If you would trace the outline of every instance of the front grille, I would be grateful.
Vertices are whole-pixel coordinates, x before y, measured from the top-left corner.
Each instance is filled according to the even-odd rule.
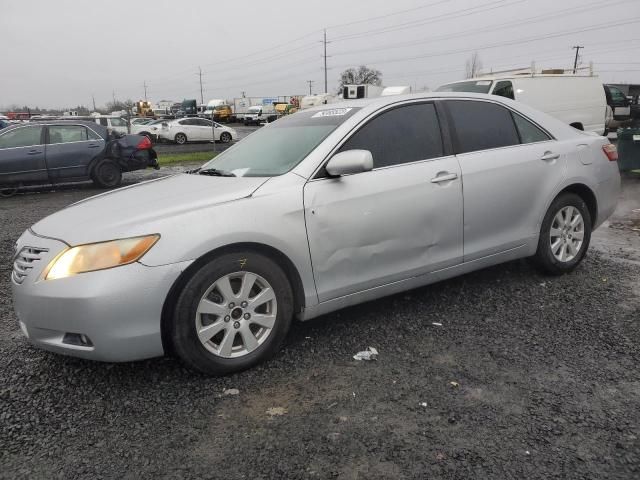
[[[22,284],[25,279],[41,259],[42,254],[48,251],[48,249],[35,247],[23,247],[17,255],[16,255],[13,266],[12,277],[13,281],[17,284]]]

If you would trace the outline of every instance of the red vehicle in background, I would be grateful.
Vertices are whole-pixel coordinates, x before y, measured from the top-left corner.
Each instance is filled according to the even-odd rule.
[[[8,112],[7,111],[6,116],[9,120],[29,120],[31,116],[30,112]]]

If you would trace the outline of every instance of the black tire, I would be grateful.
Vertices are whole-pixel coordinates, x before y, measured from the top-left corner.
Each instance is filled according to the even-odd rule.
[[[185,144],[187,142],[187,138],[186,134],[182,133],[177,133],[174,138],[175,143],[181,145]]]
[[[533,259],[537,266],[546,273],[553,275],[561,275],[570,272],[575,269],[585,256],[589,246],[592,226],[592,220],[587,205],[581,197],[572,193],[565,193],[560,195],[553,201],[544,218],[541,228],[537,251]],[[562,261],[555,256],[552,251],[551,240],[551,229],[556,215],[563,209],[571,206],[578,210],[582,217],[584,226],[582,243],[576,255],[570,261]]]
[[[229,143],[232,141],[232,137],[230,133],[228,132],[222,132],[220,136],[220,141],[223,143]]]
[[[101,188],[116,188],[122,183],[122,171],[118,164],[114,161],[109,159],[102,159],[95,167],[93,171],[92,178],[95,185]]]
[[[16,195],[19,189],[22,185],[21,182],[20,184],[8,187],[0,187],[0,198],[8,198],[13,196]]]
[[[222,375],[243,370],[269,359],[278,351],[284,340],[291,324],[293,313],[293,293],[286,275],[282,269],[270,258],[252,251],[239,251],[220,256],[211,260],[194,273],[184,286],[176,302],[169,332],[175,353],[188,367],[210,375]],[[199,340],[196,329],[196,314],[198,306],[203,296],[212,285],[224,276],[236,272],[247,272],[256,274],[264,278],[271,286],[275,294],[277,305],[276,320],[270,333],[256,349],[237,358],[226,358],[210,352]]]

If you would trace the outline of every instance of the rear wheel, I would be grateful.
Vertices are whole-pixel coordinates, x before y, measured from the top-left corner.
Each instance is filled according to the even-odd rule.
[[[174,140],[176,144],[182,145],[186,143],[187,142],[187,138],[185,134],[183,133],[179,133],[175,135]]]
[[[537,264],[548,274],[559,275],[572,271],[583,259],[589,246],[592,224],[588,208],[583,199],[574,193],[566,193],[556,197],[546,214],[542,225],[535,259]]]
[[[120,185],[122,181],[122,172],[119,166],[113,160],[105,159],[99,162],[95,167],[93,172],[92,179],[95,185],[101,188],[114,188]]]
[[[18,186],[14,186],[10,187],[0,188],[0,197],[7,198],[15,195],[18,191],[19,185]]]
[[[171,336],[175,352],[189,367],[208,374],[221,375],[245,369],[270,358],[280,347],[290,327],[293,310],[293,296],[291,287],[283,270],[269,257],[250,251],[244,251],[221,256],[202,266],[186,283],[176,302],[171,329]]]

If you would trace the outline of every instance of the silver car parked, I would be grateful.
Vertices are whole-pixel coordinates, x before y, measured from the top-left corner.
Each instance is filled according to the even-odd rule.
[[[603,137],[586,134],[526,106],[494,95],[440,93],[367,99],[311,109],[281,119],[256,132],[195,171],[151,181],[93,197],[47,217],[25,232],[17,242],[12,278],[15,307],[24,334],[37,345],[56,352],[105,361],[131,361],[175,352],[188,366],[214,375],[245,369],[273,355],[282,343],[294,316],[305,321],[334,310],[518,258],[531,257],[549,274],[563,274],[575,268],[586,254],[591,234],[614,210],[620,187],[615,148]]]

